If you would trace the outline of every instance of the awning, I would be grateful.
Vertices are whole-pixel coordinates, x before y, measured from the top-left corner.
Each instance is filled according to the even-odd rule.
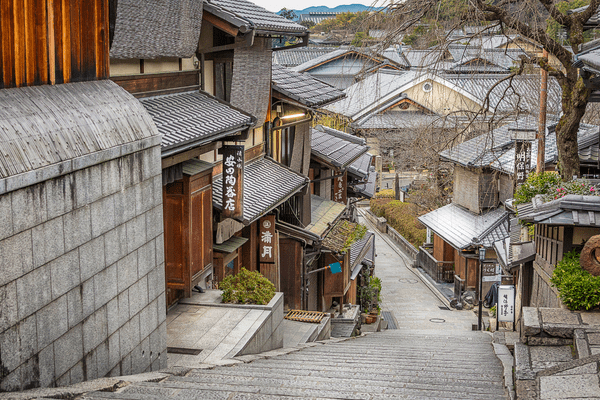
[[[332,228],[334,224],[347,208],[344,204],[338,203],[315,195],[311,195],[311,223],[305,229],[321,237],[322,237]]]
[[[221,138],[235,134],[252,126],[256,120],[253,116],[240,110],[234,108],[227,103],[208,94],[195,90],[187,92],[162,95],[139,99],[142,104],[151,116],[159,131],[163,136],[161,148],[163,157],[205,144]]]
[[[309,179],[268,157],[263,157],[247,162],[244,166],[243,218],[241,222],[247,226],[275,208],[300,191],[308,183]],[[222,174],[213,178],[213,204],[217,209],[222,210],[222,201],[223,179]]]
[[[224,253],[231,253],[233,252],[246,243],[250,239],[241,237],[234,236],[229,239],[221,244],[213,244],[213,250]]]
[[[319,125],[311,130],[311,152],[312,156],[336,167],[342,169],[346,168],[367,152],[369,148],[364,139],[325,126]]]
[[[365,182],[352,185],[352,187],[356,194],[359,194],[372,199],[375,195],[376,189],[377,173],[374,167],[370,167],[369,173]]]
[[[375,236],[373,232],[368,231],[362,239],[353,244],[350,250],[351,280],[355,279],[366,264],[373,264],[375,257]]]

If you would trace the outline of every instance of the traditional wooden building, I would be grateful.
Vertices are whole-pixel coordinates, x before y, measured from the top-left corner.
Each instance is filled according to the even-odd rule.
[[[195,1],[180,9],[185,11],[172,21],[176,29],[164,33],[163,27],[150,23],[143,27],[119,29],[120,23],[127,24],[131,9],[126,3],[122,6],[125,17],[117,20],[111,55],[111,78],[139,98],[163,135],[162,153],[165,241],[165,270],[167,286],[167,304],[172,305],[180,298],[189,297],[193,289],[216,288],[221,280],[244,267],[250,270],[259,270],[279,286],[279,257],[277,245],[269,262],[260,263],[258,235],[258,220],[301,191],[307,180],[265,155],[268,141],[268,126],[263,126],[268,119],[271,88],[271,37],[296,36],[304,43],[308,35],[306,28],[246,1],[211,0],[203,2]],[[235,165],[223,165],[227,157],[235,155]],[[235,210],[229,213],[229,201]],[[145,45],[147,39],[156,46]]]

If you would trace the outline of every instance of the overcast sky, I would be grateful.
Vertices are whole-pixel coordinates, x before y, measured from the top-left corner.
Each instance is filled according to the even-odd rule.
[[[317,1],[309,0],[302,1],[286,0],[249,0],[254,3],[274,12],[280,11],[283,7],[290,9],[304,9],[313,6],[327,6],[331,8],[339,5],[352,4],[361,4],[370,5],[371,1],[342,0],[315,0]]]

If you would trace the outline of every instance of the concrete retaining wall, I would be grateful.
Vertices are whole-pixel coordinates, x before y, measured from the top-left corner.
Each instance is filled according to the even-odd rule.
[[[141,141],[135,152],[125,155],[115,151],[115,158],[0,195],[0,391],[12,391],[36,387],[63,386],[99,377],[134,374],[166,367],[166,316],[164,292],[164,273],[161,164],[159,139],[145,147]]]
[[[280,325],[284,318],[284,314],[283,310],[284,304],[284,294],[278,291],[267,306],[259,306],[247,305],[249,306],[235,305],[239,307],[264,310],[262,314],[248,331],[245,336],[235,348],[228,354],[227,358],[244,355],[255,354],[281,348],[283,347],[283,331]]]

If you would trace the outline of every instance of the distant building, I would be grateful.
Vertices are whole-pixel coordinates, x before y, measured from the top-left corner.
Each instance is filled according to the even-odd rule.
[[[324,21],[324,20],[331,19],[335,18],[338,15],[342,13],[340,12],[310,12],[307,14],[300,14],[299,19],[300,22],[306,21],[310,21],[316,24],[318,24]]]

